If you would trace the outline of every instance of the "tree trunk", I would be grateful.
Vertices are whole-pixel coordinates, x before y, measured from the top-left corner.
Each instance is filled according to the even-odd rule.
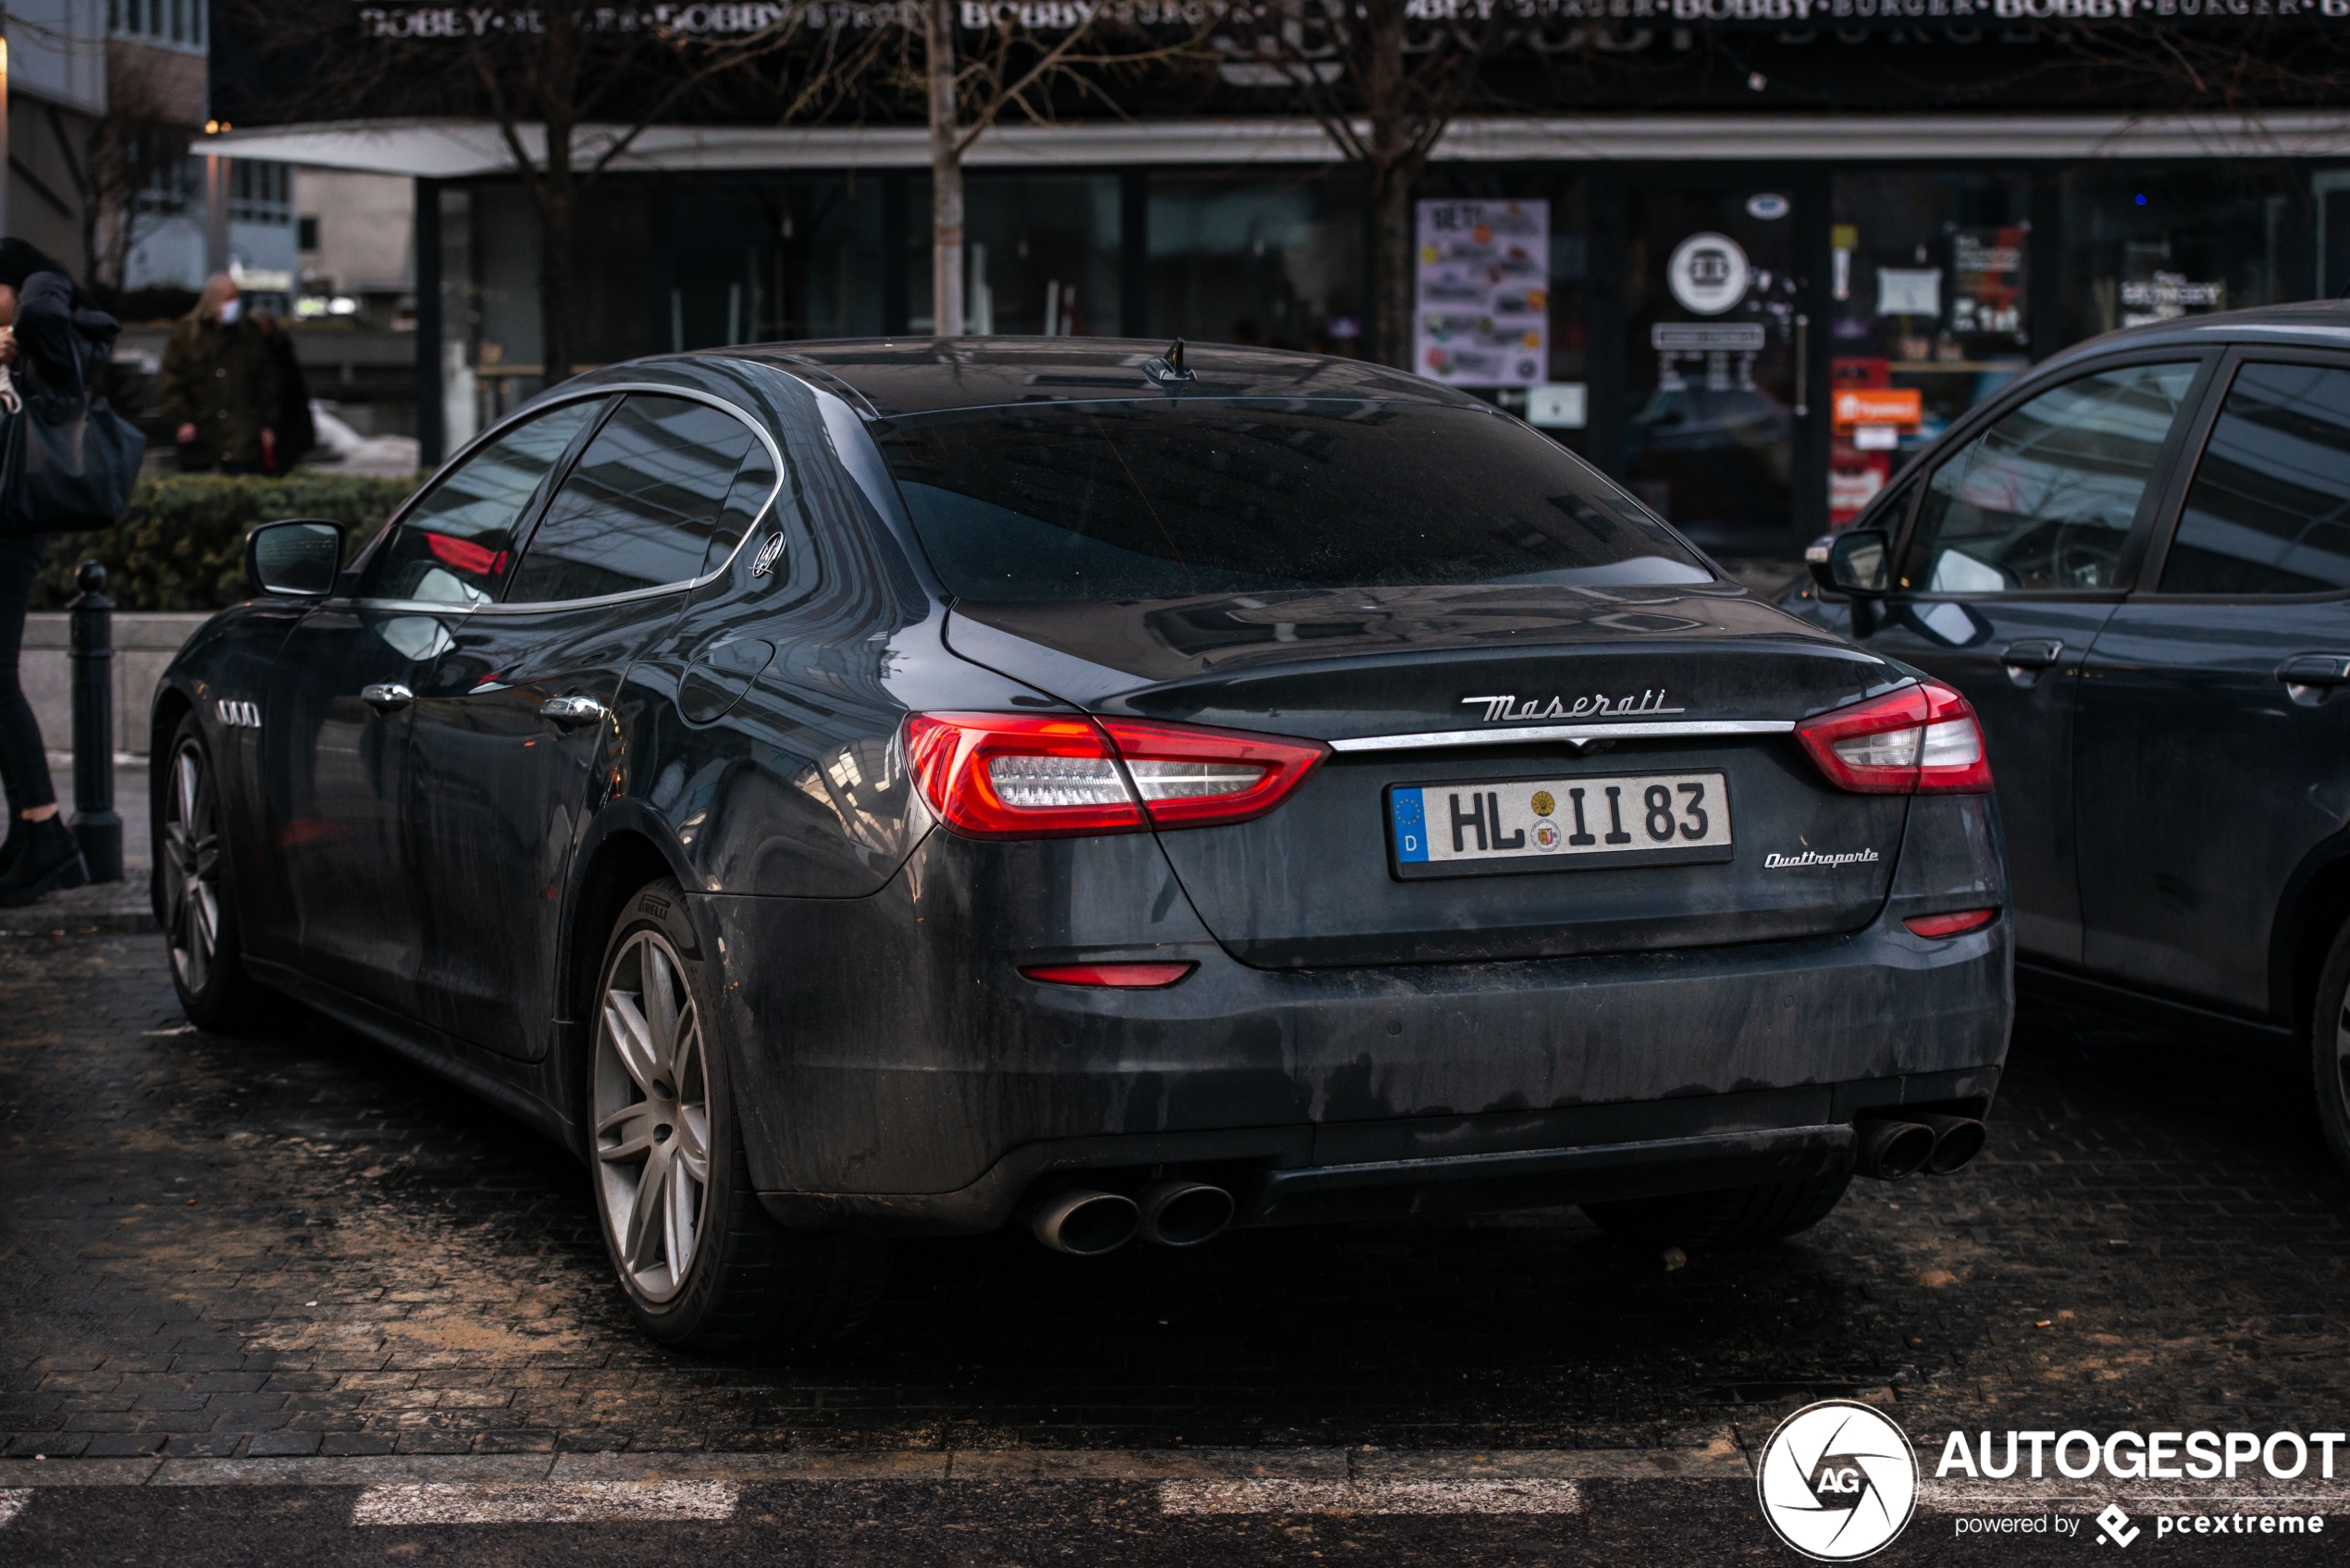
[[[1373,301],[1373,356],[1385,364],[1410,369],[1413,342],[1414,290],[1412,197],[1419,168],[1410,154],[1412,130],[1404,57],[1405,0],[1368,0],[1363,10],[1369,46],[1363,89],[1370,135],[1367,168],[1374,216]]]
[[[953,0],[929,0],[924,11],[932,170],[934,240],[933,273],[934,332],[940,336],[959,336],[964,330],[964,200],[956,95],[956,62]]]
[[[541,387],[550,387],[571,377],[573,357],[570,305],[575,184],[572,159],[572,122],[550,117],[547,124],[547,148],[538,190],[541,251],[538,279],[541,335]]]

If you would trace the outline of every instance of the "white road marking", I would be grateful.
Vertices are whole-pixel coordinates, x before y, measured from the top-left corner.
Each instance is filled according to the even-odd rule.
[[[10,1489],[0,1489],[0,1528],[5,1528],[14,1521],[32,1496],[31,1488],[14,1488]]]
[[[501,1484],[420,1483],[375,1485],[365,1488],[353,1505],[352,1525],[400,1525],[724,1521],[732,1518],[739,1497],[736,1484],[724,1481],[608,1481],[600,1482]]]
[[[1570,1479],[1491,1479],[1406,1481],[1307,1481],[1268,1478],[1223,1481],[1163,1481],[1159,1485],[1160,1510],[1165,1514],[1225,1514],[1235,1513],[1407,1515],[1466,1514],[1559,1514],[1581,1512],[1580,1487]]]

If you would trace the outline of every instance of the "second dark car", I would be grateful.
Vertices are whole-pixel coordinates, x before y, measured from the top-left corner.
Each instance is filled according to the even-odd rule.
[[[417,1056],[581,1153],[627,1300],[656,1337],[710,1347],[842,1326],[870,1301],[885,1237],[1024,1225],[1063,1252],[1201,1243],[1227,1226],[1576,1204],[1623,1234],[1688,1243],[1789,1234],[1824,1216],[1853,1175],[1955,1169],[1977,1150],[2007,1044],[2010,952],[1998,824],[1979,730],[1956,692],[1754,599],[1608,480],[1518,421],[1413,377],[1343,361],[1236,350],[1163,356],[1139,343],[979,340],[736,350],[618,365],[554,389],[460,453],[379,532],[347,550],[330,525],[287,523],[252,536],[255,599],[213,619],[171,667],[154,711],[158,897],[184,1005],[205,1024],[282,993]]]
[[[2321,1117],[2337,1158],[2350,1169],[2350,305],[2321,303],[2226,314],[2142,327],[2082,344],[2005,389],[1921,456],[1845,534],[1813,549],[1824,584],[1798,587],[1787,607],[1962,690],[1980,716],[1991,747],[2011,856],[2016,937],[2026,981],[2052,992],[2165,1018],[2206,1036],[2300,1043],[2309,1051]]]

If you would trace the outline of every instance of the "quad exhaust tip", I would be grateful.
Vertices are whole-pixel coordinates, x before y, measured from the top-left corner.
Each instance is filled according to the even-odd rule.
[[[1212,1184],[1185,1179],[1165,1179],[1147,1186],[1133,1197],[1088,1188],[1060,1191],[1036,1204],[1030,1220],[1034,1235],[1045,1247],[1075,1256],[1101,1256],[1116,1251],[1136,1237],[1173,1249],[1200,1245],[1220,1234],[1233,1219],[1237,1204],[1228,1190]]]
[[[1981,1152],[1986,1141],[1986,1129],[1979,1119],[1923,1112],[1911,1119],[1866,1119],[1859,1122],[1855,1167],[1859,1174],[1894,1182],[1922,1172],[1946,1176],[1964,1167]]]
[[[1235,1203],[1228,1190],[1206,1183],[1181,1179],[1160,1181],[1144,1188],[1136,1199],[1140,1210],[1139,1231],[1144,1241],[1170,1247],[1194,1247],[1215,1238],[1228,1227],[1235,1214]]]
[[[1141,1214],[1135,1202],[1125,1195],[1077,1188],[1057,1194],[1038,1206],[1032,1223],[1036,1239],[1048,1248],[1076,1256],[1100,1256],[1116,1251],[1136,1236]]]

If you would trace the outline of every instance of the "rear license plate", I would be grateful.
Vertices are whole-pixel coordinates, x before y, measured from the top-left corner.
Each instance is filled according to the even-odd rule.
[[[1734,855],[1725,774],[1717,772],[1389,786],[1388,800],[1393,867],[1399,878],[1416,878],[1729,860]]]

